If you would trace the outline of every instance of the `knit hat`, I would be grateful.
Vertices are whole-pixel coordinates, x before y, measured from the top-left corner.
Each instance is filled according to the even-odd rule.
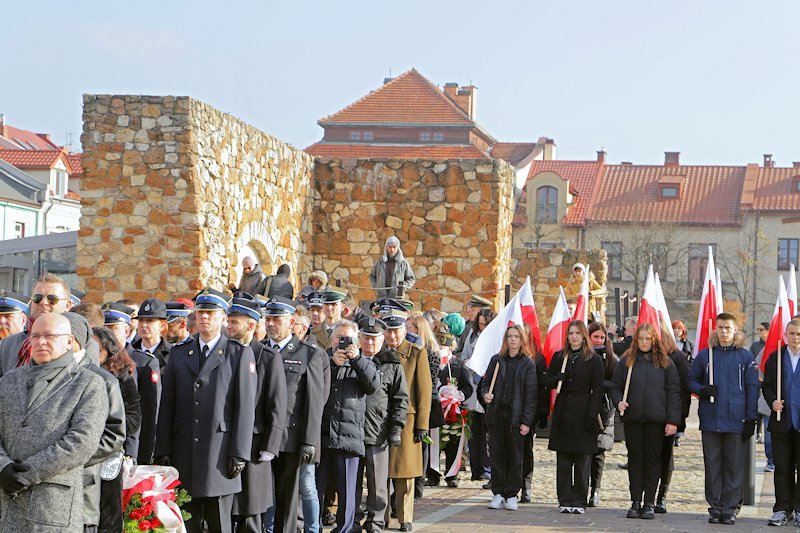
[[[386,246],[390,245],[394,245],[399,247],[400,243],[399,239],[395,236],[390,236],[386,241]]]
[[[447,315],[441,320],[448,326],[449,332],[455,336],[460,336],[463,332],[465,328],[465,320],[460,314],[456,313],[451,313]]]
[[[91,328],[86,318],[73,312],[66,312],[62,314],[70,323],[72,334],[81,349],[85,349],[91,337]]]

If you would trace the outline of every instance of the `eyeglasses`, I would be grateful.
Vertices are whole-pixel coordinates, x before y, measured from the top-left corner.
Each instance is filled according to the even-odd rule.
[[[49,342],[54,341],[56,337],[63,336],[67,336],[72,335],[67,333],[62,333],[60,334],[31,334],[29,338],[33,341],[37,341],[43,339]]]
[[[48,303],[51,305],[57,305],[60,301],[65,299],[53,294],[49,294],[45,295],[40,293],[32,294],[31,301],[34,303],[38,304],[42,302],[46,298]]]
[[[756,331],[758,332],[762,332],[767,331],[763,328],[757,328]]]

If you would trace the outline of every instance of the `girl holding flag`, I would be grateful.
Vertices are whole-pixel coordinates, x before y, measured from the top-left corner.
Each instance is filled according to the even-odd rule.
[[[551,420],[551,430],[548,448],[557,452],[557,489],[560,512],[583,514],[587,503],[591,456],[597,451],[598,419],[603,393],[603,363],[592,347],[589,335],[584,322],[574,319],[568,325],[566,338],[564,342],[565,349],[554,355],[548,370],[548,386],[556,395]]]
[[[500,352],[491,358],[485,375],[479,385],[479,396],[486,405],[486,423],[488,427],[490,456],[492,465],[491,489],[494,496],[489,508],[514,510],[518,508],[517,495],[523,486],[523,439],[533,429],[536,418],[537,394],[537,372],[528,343],[528,338],[522,325],[511,324],[506,328]]]

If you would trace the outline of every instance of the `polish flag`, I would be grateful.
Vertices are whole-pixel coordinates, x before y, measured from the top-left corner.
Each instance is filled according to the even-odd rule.
[[[661,328],[658,309],[659,305],[659,300],[653,267],[651,263],[648,269],[645,285],[640,304],[637,327],[647,322],[654,327],[659,338],[661,338]]]
[[[465,365],[478,374],[483,376],[492,357],[500,352],[507,327],[512,324],[523,325],[523,318],[519,300],[520,290],[486,327],[477,340],[471,357]]]
[[[560,287],[560,294],[555,306],[554,310],[546,336],[542,352],[548,367],[554,354],[563,349],[563,343],[567,333],[568,326],[572,319],[563,289],[563,287]]]
[[[674,334],[671,320],[662,288],[660,281],[659,274],[655,272],[655,283],[658,299],[658,303],[657,307],[659,316],[666,325],[667,327],[667,334],[674,339]],[[662,329],[662,336],[663,334],[663,327]]]
[[[787,340],[785,334],[786,326],[791,319],[790,305],[783,278],[781,275],[779,278],[778,295],[772,320],[770,324],[768,336],[765,343],[764,352],[761,363],[761,370],[764,371],[765,365],[767,360],[773,353],[777,352],[779,340],[782,345],[786,345]]]
[[[524,284],[518,294],[522,317],[523,322],[530,326],[534,344],[537,352],[541,353],[542,349],[541,340],[541,336],[538,319],[532,294],[532,290],[530,280],[530,276],[527,276]]]
[[[589,287],[589,272],[588,265],[582,267],[583,273],[584,273],[581,285],[580,292],[576,301],[575,311],[572,316],[572,320],[581,320],[584,324],[588,324],[588,309]]]
[[[797,291],[797,286],[795,270],[795,265],[791,263],[790,269],[789,278],[787,286],[787,294],[790,314],[793,318],[798,312],[797,303],[798,298]]]
[[[710,333],[709,328],[709,321],[713,322],[716,316],[720,312],[717,302],[717,282],[716,271],[713,259],[712,247],[709,245],[709,255],[700,304],[696,333],[696,338],[692,355],[693,359],[700,350],[707,348]]]

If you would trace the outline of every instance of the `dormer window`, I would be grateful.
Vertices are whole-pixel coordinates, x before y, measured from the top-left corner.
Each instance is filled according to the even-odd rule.
[[[658,182],[658,195],[660,199],[668,200],[680,198],[682,184],[686,176],[676,175],[663,175]]]
[[[795,193],[800,193],[800,175],[798,175],[793,177],[792,186],[792,192]]]
[[[661,197],[667,199],[678,198],[679,194],[679,187],[675,186],[662,186],[660,189]]]

